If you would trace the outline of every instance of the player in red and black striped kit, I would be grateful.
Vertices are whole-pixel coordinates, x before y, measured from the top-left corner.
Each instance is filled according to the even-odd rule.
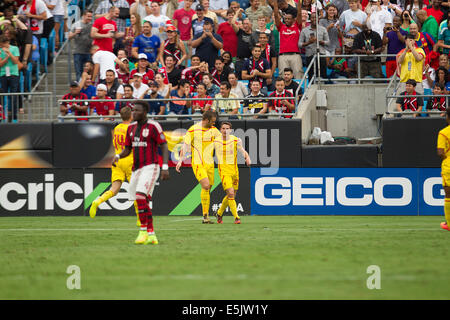
[[[162,128],[158,122],[147,119],[148,105],[145,101],[138,101],[134,104],[133,115],[135,122],[131,123],[128,127],[124,150],[113,159],[113,166],[120,159],[129,155],[133,150],[133,157],[134,161],[132,174],[129,185],[129,190],[130,200],[136,200],[138,206],[139,216],[141,227],[139,234],[135,242],[137,244],[159,244],[154,231],[151,204],[153,190],[160,173],[160,169],[158,161],[158,146],[162,148],[163,162],[161,173],[161,180],[165,180],[169,178],[168,163],[169,154],[166,140]]]
[[[276,91],[272,92],[268,97],[284,97],[287,99],[271,99],[268,104],[270,112],[274,111],[281,114],[284,113],[291,113],[295,112],[295,102],[293,98],[293,94],[289,91],[285,90],[285,83],[282,77],[277,78],[275,83]],[[284,116],[287,118],[292,118],[292,116]]]

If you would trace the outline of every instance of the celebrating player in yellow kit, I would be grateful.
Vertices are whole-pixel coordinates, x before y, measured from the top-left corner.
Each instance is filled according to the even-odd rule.
[[[111,177],[112,185],[110,189],[104,193],[92,203],[89,213],[91,218],[95,217],[99,205],[114,196],[118,193],[125,178],[129,181],[131,176],[133,164],[133,153],[130,153],[130,155],[120,160],[117,164],[111,168],[112,172]],[[127,131],[128,127],[131,122],[132,115],[130,107],[124,107],[119,111],[123,122],[118,125],[114,128],[113,139],[113,143],[115,150],[115,154],[120,154],[124,148]],[[140,226],[139,214],[138,213],[136,201],[134,203],[137,218],[137,225]]]
[[[180,159],[176,167],[176,171],[180,174],[180,168],[185,156],[189,152],[191,152],[191,165],[195,176],[201,186],[201,199],[203,218],[202,223],[209,224],[214,223],[209,219],[210,196],[210,189],[214,182],[214,163],[213,156],[214,148],[213,141],[222,135],[214,125],[218,115],[213,111],[205,111],[202,117],[202,121],[195,124],[190,127],[184,138],[184,143],[180,153]]]
[[[441,130],[438,135],[437,146],[437,152],[442,161],[441,168],[442,183],[444,188],[445,194],[444,210],[446,222],[441,222],[441,228],[450,231],[450,172],[450,108],[447,107],[446,114],[447,127]]]
[[[220,126],[221,137],[215,139],[214,144],[217,160],[218,158],[218,164],[219,174],[226,194],[217,213],[217,223],[222,224],[223,222],[222,216],[227,207],[229,207],[234,218],[235,218],[234,223],[239,225],[241,222],[240,218],[237,213],[237,207],[235,199],[239,184],[239,174],[237,162],[237,151],[239,151],[244,157],[246,163],[249,167],[251,164],[251,160],[247,152],[242,148],[242,140],[231,134],[232,126],[230,122],[222,122]]]

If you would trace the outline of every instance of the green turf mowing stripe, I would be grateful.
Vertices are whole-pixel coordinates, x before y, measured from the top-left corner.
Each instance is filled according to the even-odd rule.
[[[85,199],[84,204],[84,210],[86,210],[98,196],[99,196],[109,187],[111,183],[105,182],[104,183],[100,183]]]
[[[191,214],[201,203],[200,195],[201,191],[201,186],[198,184],[168,215],[182,215],[186,216]],[[211,188],[211,193],[220,183],[220,177],[217,168],[215,168],[214,180],[214,184]]]

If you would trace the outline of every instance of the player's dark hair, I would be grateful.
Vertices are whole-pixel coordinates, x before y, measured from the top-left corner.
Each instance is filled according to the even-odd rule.
[[[219,60],[220,61],[223,63],[224,63],[224,61],[222,57],[218,57],[216,58],[215,58],[214,62],[215,60],[215,62]]]
[[[135,102],[134,103],[135,106],[139,105],[143,106],[142,107],[146,112],[147,113],[148,113],[149,107],[147,102],[145,101],[139,100]]]
[[[129,106],[125,106],[120,109],[120,114],[121,118],[123,121],[127,121],[131,119],[131,114],[132,116],[131,109]]]
[[[216,117],[217,120],[217,114],[216,112],[211,110],[208,110],[204,112],[202,116],[202,120],[210,120],[214,117]]]
[[[164,59],[164,61],[168,60],[166,59],[170,57],[175,61],[175,57],[171,54],[167,54]]]
[[[194,58],[195,57],[200,59],[201,60],[200,56],[199,56],[195,54],[191,56],[191,61],[193,57]]]
[[[284,84],[284,79],[281,77],[277,77],[275,81],[276,82],[283,82]]]
[[[201,86],[206,90],[207,90],[206,85],[204,83],[200,82],[201,83],[198,83],[196,87],[199,88],[197,87]]]
[[[444,84],[440,83],[435,83],[434,87],[432,88],[436,88],[436,87],[440,88],[440,90],[444,91],[445,89],[445,88]]]
[[[283,72],[289,72],[293,73],[293,70],[290,68],[284,68]]]
[[[416,87],[417,83],[414,79],[408,79],[406,82],[406,84],[409,84],[413,86],[414,87]]]
[[[204,72],[203,74],[202,72],[202,80],[203,78],[203,77],[207,76],[211,79],[209,80],[213,80],[213,76],[208,72]]]
[[[105,74],[109,72],[113,73],[115,76],[115,71],[111,69],[108,69],[105,73]]]
[[[224,122],[221,122],[220,127],[221,129],[223,125],[228,125],[231,129],[232,127],[232,126],[231,122],[226,121],[222,121]]]

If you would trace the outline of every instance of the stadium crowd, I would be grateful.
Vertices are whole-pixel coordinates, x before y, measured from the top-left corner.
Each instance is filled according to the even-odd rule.
[[[450,3],[437,0],[397,0],[395,4],[386,0],[304,0],[300,5],[294,0],[254,0],[248,1],[208,0],[193,1],[101,0],[94,11],[84,10],[80,19],[71,25],[68,36],[72,43],[76,80],[70,84],[70,90],[62,99],[161,99],[149,102],[150,114],[190,114],[211,109],[228,114],[232,119],[239,112],[252,113],[256,118],[268,113],[281,114],[295,112],[295,100],[303,93],[298,83],[317,51],[322,55],[318,66],[309,70],[308,76],[318,75],[329,83],[343,77],[351,79],[359,76],[385,82],[396,72],[400,79],[401,95],[431,94],[438,95],[446,94],[450,91],[449,68],[450,32],[448,28],[448,11]],[[5,0],[0,5],[0,76],[2,92],[18,92],[18,74],[27,67],[27,63],[39,58],[38,42],[55,30],[55,49],[60,46],[59,29],[63,24],[67,29],[67,0],[35,0],[17,1]],[[90,114],[113,115],[130,102],[63,102],[60,107],[61,115],[72,114],[82,116]],[[424,105],[430,110],[445,110],[445,100],[438,96],[424,101],[409,97],[396,99],[398,110],[421,111]],[[12,119],[16,119],[17,111],[22,112],[21,100],[9,102],[13,108]],[[205,99],[193,101],[183,100],[194,97]],[[353,54],[362,55],[358,67],[358,60]],[[268,96],[286,99],[269,100]],[[332,57],[345,53],[348,57]]]

